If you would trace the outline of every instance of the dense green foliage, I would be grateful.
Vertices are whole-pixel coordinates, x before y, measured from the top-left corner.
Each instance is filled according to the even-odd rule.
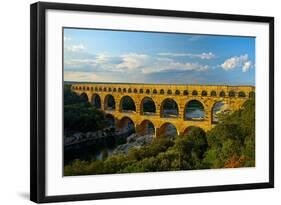
[[[207,133],[207,136],[209,148],[205,154],[205,158],[204,161],[208,167],[213,168],[228,167],[255,166],[255,103],[254,98],[250,100],[246,101],[242,108],[229,115],[222,116],[221,122]]]
[[[167,137],[154,138],[151,144],[140,148],[132,148],[127,155],[122,154],[109,156],[105,151],[102,155],[102,160],[93,160],[85,161],[76,159],[70,164],[64,166],[64,173],[66,176],[73,175],[107,174],[118,173],[143,172],[187,170],[217,168],[240,167],[250,167],[255,166],[255,101],[252,99],[245,102],[240,110],[220,116],[220,122],[216,126],[206,133],[201,129],[197,127],[190,127],[185,136],[177,136],[173,138]],[[99,123],[89,126],[88,121],[92,123],[98,123],[103,117],[99,113],[95,113],[94,109],[87,106],[78,109],[84,114],[75,113],[76,104],[67,105],[65,113],[69,119],[69,127],[73,126],[81,131],[81,126],[85,130],[91,127],[99,128]],[[70,123],[74,123],[74,119],[69,118],[77,116],[75,123],[77,123],[77,127]]]
[[[79,96],[75,93],[71,91],[70,86],[72,85],[64,85],[64,105],[68,105],[84,103],[84,104],[88,103],[88,99],[83,96],[84,95],[80,96]]]
[[[106,123],[104,114],[96,109],[92,106],[90,104],[85,97],[76,95],[75,93],[71,92],[71,91],[68,85],[67,84],[64,88],[64,130],[65,136],[68,136],[73,133],[78,132],[83,132],[96,131],[101,129],[105,127]]]

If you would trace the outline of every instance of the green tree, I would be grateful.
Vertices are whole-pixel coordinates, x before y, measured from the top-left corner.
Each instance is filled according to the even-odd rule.
[[[250,99],[244,103],[241,109],[230,114],[222,117],[222,122],[216,126],[207,133],[207,136],[209,148],[205,154],[204,162],[205,166],[212,168],[230,167],[247,166],[254,166],[255,156],[255,103],[254,99]]]
[[[71,85],[65,85],[64,88],[64,132],[66,137],[76,132],[90,132],[96,131],[102,129],[106,126],[106,121],[104,113],[98,110],[91,106],[87,99],[84,98],[79,96],[75,93],[71,91],[70,86]]]

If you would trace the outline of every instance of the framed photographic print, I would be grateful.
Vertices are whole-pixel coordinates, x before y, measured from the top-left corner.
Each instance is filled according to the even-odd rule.
[[[274,188],[274,17],[236,15],[164,10],[39,2],[31,5],[31,183],[31,200],[39,203],[65,201],[116,198],[233,190],[268,188]]]

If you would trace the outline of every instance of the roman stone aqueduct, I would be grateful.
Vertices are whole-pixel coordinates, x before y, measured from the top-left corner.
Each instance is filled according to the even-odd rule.
[[[172,124],[176,129],[178,134],[185,134],[191,126],[199,127],[206,131],[212,128],[216,124],[213,120],[213,109],[216,104],[221,102],[228,106],[229,111],[233,111],[239,109],[247,99],[255,96],[255,86],[231,86],[195,85],[174,85],[138,84],[88,83],[76,83],[71,85],[71,90],[81,96],[84,95],[94,107],[97,101],[99,104],[98,108],[110,115],[114,117],[116,127],[121,127],[130,121],[134,125],[136,132],[143,133],[147,127],[148,123],[152,124],[153,126],[155,136],[161,136],[166,130],[168,125]],[[186,118],[186,111],[188,108],[190,102],[198,102],[204,110],[204,116],[199,119]],[[165,115],[163,110],[164,106],[167,101],[172,101],[176,106],[177,113],[174,115]],[[153,102],[155,106],[155,112],[147,114],[143,109],[143,105],[146,100],[149,100]],[[122,105],[125,98],[129,98],[135,105],[135,109],[132,111],[124,110]],[[109,105],[109,99],[111,99],[111,105]],[[112,102],[114,102],[114,106],[112,106]]]

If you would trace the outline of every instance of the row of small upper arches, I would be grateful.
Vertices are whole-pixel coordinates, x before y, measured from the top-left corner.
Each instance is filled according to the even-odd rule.
[[[110,88],[103,87],[105,88],[97,87],[93,88],[95,87],[82,86],[84,87],[78,86],[73,86],[74,91],[75,90],[88,91],[107,92],[117,92],[130,93],[134,93],[159,94],[165,94],[165,93],[164,89],[160,89],[159,93],[156,89],[152,89],[152,93],[150,89],[145,89],[147,90],[141,89],[137,90],[135,87],[135,89],[127,88],[129,89],[123,88],[124,89],[118,88]],[[228,92],[228,96],[231,97],[237,97],[235,96],[241,97],[253,97],[255,96],[255,92],[253,91],[249,92],[248,96],[246,94],[244,91],[240,91],[237,93],[234,91],[232,90]],[[200,95],[200,92],[196,91],[198,90],[193,90],[191,93],[191,95],[195,96]],[[227,96],[226,92],[224,91],[220,91],[219,94],[220,97],[224,97]],[[201,92],[201,96],[208,96],[208,92],[204,90],[202,91]],[[189,95],[189,91],[188,90],[184,90],[183,92],[182,90],[182,95]],[[210,94],[210,96],[217,96],[217,92],[215,91],[211,91]],[[181,95],[181,91],[179,90],[177,90],[173,93],[176,95]],[[173,94],[172,90],[168,89],[166,93],[166,94],[171,95]]]

